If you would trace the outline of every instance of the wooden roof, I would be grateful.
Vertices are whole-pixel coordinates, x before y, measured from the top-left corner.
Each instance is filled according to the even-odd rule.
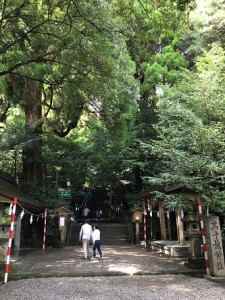
[[[11,199],[15,197],[19,199],[20,205],[24,206],[23,207],[33,211],[33,210],[38,211],[43,210],[44,208],[39,201],[33,199],[28,195],[26,195],[20,191],[16,184],[11,181],[4,178],[0,177],[0,203],[10,203]]]
[[[66,214],[73,214],[73,212],[69,209],[63,206],[56,208],[54,211],[55,213],[59,213],[60,215],[63,214],[61,215]]]
[[[16,185],[5,179],[0,178],[0,202],[3,203],[9,203],[11,198],[15,197],[20,198],[21,196],[18,189]]]

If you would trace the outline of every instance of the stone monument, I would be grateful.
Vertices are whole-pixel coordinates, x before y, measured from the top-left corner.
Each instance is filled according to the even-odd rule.
[[[224,257],[222,241],[219,219],[217,216],[209,216],[207,219],[208,238],[209,250],[209,261],[210,271],[212,275],[217,276],[225,276],[225,270]]]

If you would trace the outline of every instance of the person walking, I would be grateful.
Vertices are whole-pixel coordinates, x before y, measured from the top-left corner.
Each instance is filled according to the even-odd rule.
[[[89,213],[90,213],[90,209],[87,207],[86,206],[83,210],[83,215],[85,218],[88,217]]]
[[[101,234],[99,228],[97,226],[93,226],[92,234],[93,248],[93,256],[95,259],[96,255],[96,248],[99,254],[100,258],[102,258],[101,244],[101,240],[100,236]]]
[[[81,227],[79,237],[80,241],[82,241],[82,245],[84,254],[84,258],[86,259],[90,259],[89,250],[90,238],[91,240],[92,234],[92,228],[90,224],[89,224],[87,220],[86,219],[84,223]]]

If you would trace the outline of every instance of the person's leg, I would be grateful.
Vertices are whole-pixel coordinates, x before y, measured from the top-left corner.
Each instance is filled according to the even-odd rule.
[[[90,244],[90,240],[87,240],[87,258],[91,259],[89,258],[91,258],[90,254],[89,245]]]
[[[83,246],[84,258],[87,259],[88,255],[88,250],[87,249],[88,245],[87,241],[88,243],[87,239],[83,239],[82,242]]]
[[[93,249],[93,257],[96,257],[96,242],[94,242]]]
[[[101,245],[101,241],[96,241],[96,247],[100,256],[101,258],[102,256]]]

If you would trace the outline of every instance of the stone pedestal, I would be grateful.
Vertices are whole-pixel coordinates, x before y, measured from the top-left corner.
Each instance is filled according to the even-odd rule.
[[[136,244],[139,244],[140,240],[140,226],[139,222],[136,222],[135,225],[135,230]]]
[[[201,249],[202,241],[200,236],[198,237],[193,237],[191,240],[191,256],[192,258],[196,258],[203,257],[202,251]]]
[[[66,223],[66,217],[64,216],[60,216],[59,218],[59,222],[60,238],[61,242],[64,246],[66,239],[66,231],[67,230],[66,226],[67,228]]]
[[[195,236],[191,237],[191,242],[190,255],[188,258],[188,262],[187,266],[193,269],[204,269],[204,258],[202,250],[202,239],[199,234],[199,236]]]
[[[177,229],[178,239],[180,243],[180,244],[184,244],[184,229],[181,210],[179,207],[176,211],[176,217]]]
[[[160,251],[158,252],[163,253],[172,257],[188,257],[190,252],[190,246],[189,244],[179,245],[181,244],[177,241],[171,241],[166,240],[162,241],[153,241],[151,245],[153,250]]]

